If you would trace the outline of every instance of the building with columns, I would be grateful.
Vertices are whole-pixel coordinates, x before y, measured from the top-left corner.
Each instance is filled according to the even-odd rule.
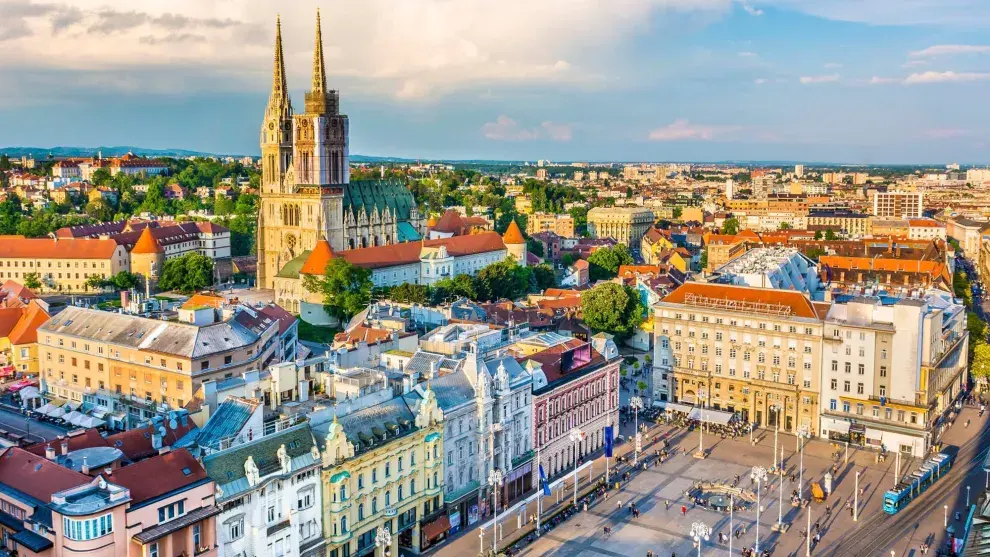
[[[811,433],[818,432],[819,382],[823,319],[829,304],[814,305],[805,295],[795,291],[689,282],[677,288],[655,306],[654,398],[737,413],[746,421],[791,432],[804,427]]]
[[[258,288],[275,288],[275,277],[302,252],[313,249],[319,240],[327,239],[334,250],[341,250],[386,245],[419,239],[424,226],[411,193],[404,183],[374,180],[351,182],[349,172],[349,119],[340,112],[339,93],[327,87],[319,13],[317,15],[311,89],[305,96],[304,112],[295,114],[288,94],[279,23],[277,27],[272,87],[260,132],[262,174],[257,238],[258,246]]]
[[[650,209],[642,207],[596,207],[589,210],[587,216],[587,225],[589,234],[593,238],[611,238],[631,248],[639,246],[641,239],[655,221],[654,214]]]

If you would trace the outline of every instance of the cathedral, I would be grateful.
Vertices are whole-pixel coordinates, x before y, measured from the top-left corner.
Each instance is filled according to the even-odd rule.
[[[260,133],[262,174],[257,236],[258,253],[257,288],[275,288],[275,279],[284,267],[315,247],[318,241],[326,239],[335,251],[420,240],[424,225],[411,193],[403,182],[371,180],[350,181],[349,162],[348,117],[340,113],[338,91],[327,88],[319,11],[317,14],[311,90],[305,94],[304,112],[295,114],[287,90],[280,23],[277,23],[272,87]]]

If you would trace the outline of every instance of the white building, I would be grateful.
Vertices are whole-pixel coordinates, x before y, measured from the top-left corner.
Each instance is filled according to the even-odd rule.
[[[203,457],[203,465],[212,480],[216,483],[217,503],[223,510],[217,520],[218,556],[223,557],[255,557],[297,554],[301,556],[319,555],[323,547],[321,465],[320,452],[308,424],[303,423]]]
[[[873,202],[873,215],[880,218],[918,218],[922,217],[923,207],[923,192],[875,192]]]
[[[968,344],[965,307],[954,303],[950,293],[929,290],[922,298],[903,298],[893,303],[869,296],[836,301],[831,307],[825,320],[821,378],[821,437],[877,449],[883,447],[917,457],[924,456],[939,439],[945,425],[946,415],[965,387]]]
[[[784,247],[762,247],[747,251],[714,271],[718,278],[714,282],[756,287],[799,291],[806,294],[813,294],[821,288],[816,263],[796,249]]]

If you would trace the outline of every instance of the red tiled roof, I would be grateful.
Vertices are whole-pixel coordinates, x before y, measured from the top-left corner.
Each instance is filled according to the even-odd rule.
[[[673,291],[664,298],[662,302],[681,304],[685,304],[689,295],[716,300],[728,300],[740,302],[779,304],[790,308],[792,316],[810,318],[817,318],[817,314],[809,299],[799,292],[795,291],[755,288],[743,286],[710,284],[709,283],[687,282]]]
[[[7,280],[0,288],[0,299],[2,299],[7,307],[23,307],[24,303],[39,297],[32,290],[21,284],[13,280]]]
[[[227,302],[227,301],[223,296],[210,292],[212,293],[198,293],[193,295],[180,306],[184,309],[191,309],[206,306],[216,309],[222,309]]]
[[[80,433],[67,436],[68,448],[69,452],[87,448],[98,447],[106,447],[110,445],[97,429],[87,429]],[[24,449],[29,452],[38,456],[45,456],[46,448],[50,445],[54,450],[56,455],[62,455],[61,444],[61,440],[58,439],[47,442],[42,442],[31,445]]]
[[[139,461],[158,454],[158,450],[152,446],[152,434],[155,429],[151,426],[123,431],[109,436],[105,440],[107,445],[121,450],[130,461]],[[166,432],[162,440],[163,446],[171,446],[187,433],[197,427],[188,419],[186,425],[177,424],[176,428],[171,428],[166,422],[163,426]]]
[[[46,503],[50,502],[52,494],[88,483],[93,480],[88,476],[64,467],[26,450],[15,447],[10,447],[0,455],[0,482],[19,491]]]
[[[133,505],[138,505],[153,498],[182,489],[207,478],[206,472],[200,464],[186,449],[179,449],[174,451],[147,459],[116,470],[108,480],[129,489]]]
[[[431,227],[434,231],[456,234],[462,234],[465,228],[465,224],[460,214],[455,209],[447,209],[436,224]]]
[[[297,318],[273,302],[266,306],[258,308],[252,307],[248,309],[256,314],[253,316],[246,310],[239,311],[235,316],[235,320],[259,334],[265,331],[273,322],[277,322],[278,326],[279,334],[285,333],[295,322]]]
[[[351,344],[363,341],[369,345],[378,342],[383,342],[391,339],[391,331],[386,329],[379,329],[360,325],[348,331],[337,333],[334,337],[335,343],[344,343]]]
[[[522,244],[526,243],[521,231],[515,220],[512,220],[507,228],[503,238],[505,244]]]
[[[37,343],[37,329],[51,317],[41,306],[37,301],[31,300],[26,308],[22,308],[22,314],[20,318],[8,335],[10,343],[15,346],[19,345]]]
[[[596,351],[586,342],[579,339],[570,339],[570,340],[537,353],[517,360],[523,365],[529,360],[539,363],[548,383],[555,381],[568,373],[574,372],[593,364],[604,362],[604,357]],[[565,372],[563,369],[565,365],[564,353],[573,353],[583,348],[590,350],[590,358],[585,362],[580,363]]]
[[[484,233],[416,242],[410,242],[340,251],[335,254],[353,264],[362,267],[370,269],[417,263],[419,262],[420,252],[423,247],[434,247],[445,246],[449,255],[456,257],[496,251],[505,249],[505,245],[500,235],[494,231]]]
[[[300,270],[300,274],[319,275],[323,274],[329,261],[333,258],[333,250],[328,242],[325,238],[318,241],[314,248]]]
[[[659,275],[661,271],[659,265],[620,265],[618,271],[618,276],[628,278],[643,274],[651,274],[655,276]]]
[[[22,236],[0,236],[0,258],[58,259],[110,259],[117,249],[117,243],[112,240],[90,239],[82,239],[71,241],[60,241],[47,238],[26,238]]]
[[[543,292],[543,296],[550,297],[555,297],[559,298],[566,297],[579,297],[582,295],[582,291],[572,289],[552,288],[548,288]]]

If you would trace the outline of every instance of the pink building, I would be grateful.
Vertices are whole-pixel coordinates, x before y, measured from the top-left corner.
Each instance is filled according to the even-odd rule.
[[[17,448],[10,448],[0,454],[0,521],[4,548],[21,556],[67,557],[71,556],[112,557],[116,556],[155,557],[194,556],[213,557],[217,555],[215,517],[220,511],[214,500],[214,484],[200,464],[184,449],[165,453],[119,468],[120,451],[109,447],[71,451],[57,463],[54,448],[42,457]],[[90,459],[100,463],[100,468],[90,468]]]

